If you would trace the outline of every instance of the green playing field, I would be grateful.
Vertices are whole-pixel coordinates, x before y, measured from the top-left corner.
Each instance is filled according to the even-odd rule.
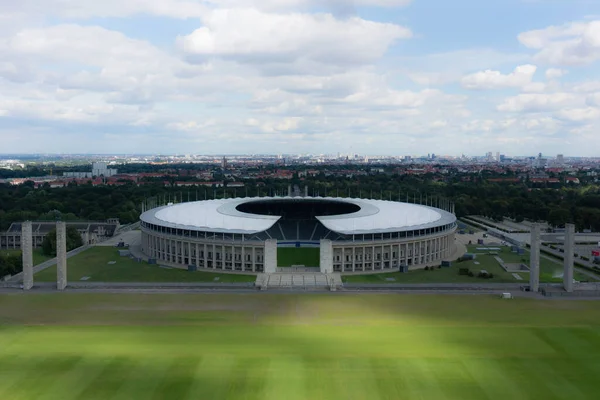
[[[309,267],[318,267],[320,264],[320,248],[316,247],[302,247],[298,248],[292,247],[279,247],[277,250],[277,262],[279,267],[288,267],[294,265],[303,265]]]
[[[506,301],[494,296],[338,294],[307,295],[241,294],[93,294],[73,293],[51,294],[0,295],[0,399],[311,399],[597,399],[600,368],[600,309],[597,302],[517,299]]]

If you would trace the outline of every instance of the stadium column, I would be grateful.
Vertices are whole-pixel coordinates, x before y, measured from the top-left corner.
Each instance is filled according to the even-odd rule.
[[[67,285],[67,257],[66,240],[67,242],[66,233],[66,223],[62,221],[58,221],[56,225],[56,243],[57,265],[57,290],[64,290]]]
[[[538,224],[534,223],[531,230],[530,263],[530,291],[535,292],[539,291],[539,280],[540,246],[540,228]]]
[[[329,239],[320,239],[320,271],[325,274],[329,273],[333,273],[333,250],[332,241]]]
[[[275,273],[277,270],[277,239],[269,239],[265,241],[264,260],[264,273]]]
[[[371,265],[373,272],[375,269],[376,256],[375,251],[375,245],[372,245],[372,247],[371,252],[372,250],[371,257],[372,262]]]
[[[242,271],[245,271],[246,267],[245,254],[245,249],[244,242],[242,242],[241,249],[241,263]]]
[[[342,247],[341,252],[341,272],[344,272],[345,268],[345,249],[346,248]]]
[[[352,248],[352,272],[355,272],[356,264],[356,251],[355,253],[356,248],[354,245]]]
[[[216,253],[217,248],[216,244],[213,243],[212,248],[213,246],[212,257],[213,269],[217,269],[217,251]]]
[[[187,263],[188,265],[193,264],[192,261],[191,243],[190,240],[192,239],[189,239],[186,241],[187,245],[187,253],[184,257],[188,256],[187,257]]]
[[[33,252],[32,225],[31,221],[26,221],[22,223],[21,240],[22,257],[23,271],[23,290],[30,290],[33,285]]]
[[[225,249],[225,245],[223,244],[221,244],[221,269],[224,270],[225,270],[225,266],[226,264],[225,260],[226,256]]]
[[[565,291],[569,292],[573,292],[573,281],[574,259],[574,247],[575,237],[574,239],[575,226],[572,224],[566,224],[565,238],[564,243],[564,262],[563,283]]]
[[[253,245],[252,247],[252,256],[251,254],[252,260],[252,272],[256,272],[256,249]]]

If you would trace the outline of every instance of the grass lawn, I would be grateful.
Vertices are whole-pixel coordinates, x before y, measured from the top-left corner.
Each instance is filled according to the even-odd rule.
[[[524,279],[520,281],[516,280],[511,273],[505,271],[499,264],[492,255],[480,253],[476,248],[487,246],[470,245],[467,252],[478,253],[476,260],[466,261],[461,263],[453,262],[450,268],[436,268],[432,271],[416,270],[405,273],[387,273],[368,275],[344,275],[341,280],[345,283],[386,283],[390,284],[401,283],[503,283],[511,282],[527,284],[529,280],[529,272],[521,272],[517,273]],[[562,277],[557,275],[562,272],[562,262],[556,263],[541,257],[540,282],[546,283],[557,282],[562,282]],[[529,265],[529,253],[518,255],[510,251],[510,247],[500,246],[502,250],[497,253],[506,263],[520,263],[525,258],[525,264]],[[495,276],[491,279],[487,279],[458,275],[458,268],[468,268],[476,274],[481,270],[485,270]],[[588,281],[592,278],[574,271],[574,279],[581,281]],[[388,279],[393,277],[396,281],[388,281]]]
[[[255,275],[223,274],[204,272],[190,272],[186,270],[173,268],[162,268],[157,265],[150,265],[145,262],[138,263],[128,257],[120,257],[116,248],[98,246],[89,249],[68,259],[67,267],[68,281],[80,281],[82,277],[90,277],[89,281],[94,282],[214,282],[217,277],[219,282],[225,283],[236,282],[253,282],[257,279]],[[56,282],[56,265],[35,274],[34,280],[42,282]],[[117,261],[112,265],[108,264],[109,261]]]
[[[518,299],[508,301],[489,296],[436,295],[370,295],[178,294],[26,294],[0,295],[0,399],[24,399],[288,399],[408,399],[597,399],[600,368],[600,309],[597,302]]]
[[[33,256],[32,254],[33,262],[34,266],[42,263],[50,259],[55,258],[51,256],[47,256],[43,254],[41,248],[35,248],[37,249],[33,249]],[[2,249],[4,250],[0,250],[0,252],[4,253],[13,254],[18,254],[20,257],[22,253],[20,249]]]
[[[559,283],[563,281],[562,277],[563,267],[563,261],[559,260],[553,261],[546,258],[542,252],[540,259],[540,282],[551,283]],[[500,246],[502,249],[498,256],[508,263],[518,263],[522,262],[529,266],[530,258],[530,253],[527,249],[524,255],[520,255],[511,252],[510,247]],[[589,281],[593,279],[574,270],[574,279],[580,281]],[[471,245],[473,246],[467,246],[469,252],[478,253],[477,247],[487,247],[485,246]],[[493,257],[487,256],[482,256],[478,255],[478,262],[480,258],[486,258],[490,259],[494,262],[496,262]],[[529,274],[524,272],[523,276],[528,280],[529,278]]]
[[[298,248],[292,247],[279,247],[277,250],[277,262],[279,267],[288,267],[294,265],[303,265],[309,267],[318,267],[320,264],[320,248],[316,247],[302,247]]]

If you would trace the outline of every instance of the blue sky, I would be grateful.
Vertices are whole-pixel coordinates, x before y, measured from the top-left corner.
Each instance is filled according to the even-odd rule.
[[[348,153],[398,155],[424,154],[475,155],[491,151],[510,155],[557,154],[596,156],[600,121],[600,2],[588,0],[508,0],[491,2],[468,0],[104,0],[31,0],[26,2],[0,1],[0,153],[44,152],[165,153],[204,154],[237,153]]]

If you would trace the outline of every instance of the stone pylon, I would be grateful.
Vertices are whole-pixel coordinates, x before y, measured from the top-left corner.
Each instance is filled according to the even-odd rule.
[[[333,252],[332,241],[329,239],[320,239],[320,272],[324,274],[333,273]]]
[[[65,222],[57,222],[56,229],[56,243],[57,265],[57,290],[64,290],[67,285],[67,267],[66,244],[66,226]]]
[[[31,221],[27,221],[22,223],[21,244],[22,253],[23,275],[23,290],[30,290],[33,286],[33,250],[32,225]]]
[[[535,292],[539,290],[540,249],[540,227],[537,223],[533,223],[531,230],[530,265],[530,291]]]
[[[573,292],[573,281],[574,259],[575,226],[572,224],[566,224],[564,246],[564,262],[563,283],[565,291],[569,292]]]
[[[275,273],[277,270],[277,239],[268,239],[265,241],[264,262],[264,273],[270,274],[271,273]]]

